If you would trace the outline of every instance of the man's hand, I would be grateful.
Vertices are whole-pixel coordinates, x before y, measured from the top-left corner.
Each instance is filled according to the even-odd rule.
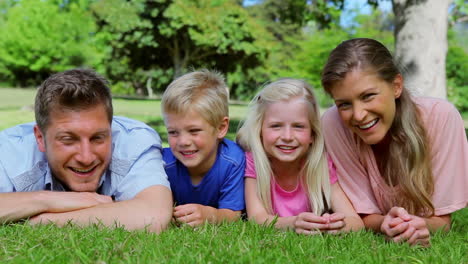
[[[173,213],[174,218],[175,217],[176,221],[187,224],[193,227],[201,225],[205,223],[206,221],[211,222],[214,220],[216,212],[211,209],[217,210],[215,208],[198,204],[186,204],[184,205],[180,205],[175,207]]]
[[[45,213],[54,213],[67,212],[87,208],[95,206],[99,204],[109,203],[113,202],[111,197],[90,192],[41,192],[42,197],[40,199],[45,202]]]
[[[37,224],[47,224],[51,222],[56,222],[57,213],[71,212],[72,211],[83,209],[95,206],[99,204],[104,204],[113,202],[111,197],[90,192],[44,192],[39,195],[44,195],[48,197],[41,197],[46,204],[46,208],[47,208],[44,212],[34,216],[29,219],[29,223],[34,225]]]

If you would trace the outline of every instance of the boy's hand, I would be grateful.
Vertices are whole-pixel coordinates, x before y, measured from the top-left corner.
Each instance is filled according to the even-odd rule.
[[[206,220],[210,222],[211,218],[215,217],[215,212],[212,212],[212,209],[217,210],[209,206],[205,206],[198,204],[186,204],[184,205],[175,206],[174,210],[173,215],[178,222],[185,223],[193,227],[201,225],[205,223]]]

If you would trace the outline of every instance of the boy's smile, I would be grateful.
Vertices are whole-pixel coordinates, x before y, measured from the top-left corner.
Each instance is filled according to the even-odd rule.
[[[227,132],[228,118],[223,119],[220,126],[216,128],[211,125],[196,112],[191,110],[185,113],[165,113],[164,118],[168,133],[168,139],[171,150],[174,156],[187,167],[189,172],[192,177],[200,177],[207,173],[214,163],[216,159],[219,140],[223,138]]]

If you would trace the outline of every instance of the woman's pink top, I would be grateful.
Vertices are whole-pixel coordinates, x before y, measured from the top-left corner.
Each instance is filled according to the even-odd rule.
[[[462,118],[454,106],[445,100],[425,97],[412,98],[421,111],[423,123],[428,134],[431,148],[433,177],[434,177],[434,192],[432,198],[436,216],[445,215],[466,207],[468,202],[468,144]],[[395,205],[391,204],[391,195],[398,186],[394,187],[388,186],[379,171],[371,146],[366,144],[362,140],[343,124],[336,107],[332,107],[322,116],[322,122],[327,150],[336,167],[340,184],[358,213],[367,214],[385,214]]]
[[[273,210],[275,214],[281,217],[291,216],[295,216],[302,212],[312,212],[307,194],[302,185],[300,181],[294,190],[290,191],[285,190],[275,181],[275,177],[271,177],[271,195]],[[246,162],[245,177],[256,178],[256,174],[254,160],[251,152],[246,152]],[[328,159],[328,164],[330,175],[330,181],[333,185],[333,183],[337,182],[336,170],[331,159]]]

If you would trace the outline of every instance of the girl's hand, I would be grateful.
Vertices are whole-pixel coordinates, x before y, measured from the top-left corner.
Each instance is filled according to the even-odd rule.
[[[296,233],[301,234],[312,235],[320,233],[320,232],[328,230],[330,225],[328,216],[327,218],[320,216],[318,216],[311,212],[303,212],[296,216],[296,220],[294,222],[294,228]]]
[[[329,227],[327,231],[326,232],[330,234],[336,234],[342,231],[346,224],[345,223],[344,218],[345,220],[345,215],[342,213],[336,213],[330,214],[326,213],[321,216],[328,219]]]

